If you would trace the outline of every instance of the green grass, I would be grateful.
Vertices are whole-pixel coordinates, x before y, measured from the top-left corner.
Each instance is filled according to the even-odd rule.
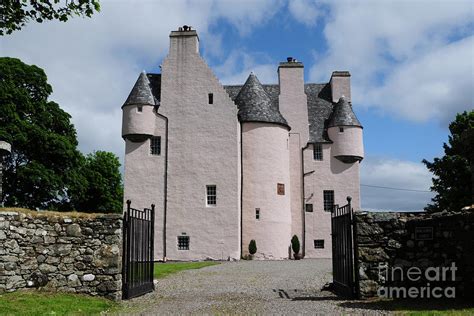
[[[204,267],[211,266],[219,264],[218,262],[213,262],[208,261],[204,262],[175,262],[159,263],[155,263],[154,270],[154,279],[162,278],[180,271],[192,269],[199,269]]]
[[[118,304],[104,298],[93,297],[84,295],[64,293],[56,293],[40,291],[17,291],[0,295],[0,315],[95,315],[105,311],[110,311],[117,307]]]

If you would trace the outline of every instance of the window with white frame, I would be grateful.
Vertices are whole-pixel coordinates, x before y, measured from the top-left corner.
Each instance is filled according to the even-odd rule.
[[[215,206],[217,203],[217,194],[216,185],[207,185],[206,188],[207,199],[206,200],[207,206]]]
[[[322,144],[314,144],[313,147],[313,152],[314,160],[322,161],[323,159],[323,157]]]
[[[161,137],[159,136],[157,137],[152,137],[150,140],[150,154],[153,155],[160,155],[161,153]]]
[[[323,191],[324,205],[324,211],[329,211],[330,213],[333,209],[334,205],[334,191],[332,190],[325,190]]]
[[[189,236],[179,236],[177,237],[178,241],[178,250],[189,250],[190,238]]]
[[[324,249],[324,239],[317,239],[319,240],[314,240],[314,248],[317,249]]]

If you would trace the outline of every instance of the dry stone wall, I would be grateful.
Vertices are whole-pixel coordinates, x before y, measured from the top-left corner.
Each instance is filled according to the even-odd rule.
[[[467,209],[461,212],[446,212],[432,214],[422,213],[412,213],[362,212],[356,213],[360,294],[362,298],[380,296],[396,298],[392,294],[411,297],[408,292],[412,288],[412,295],[418,298],[441,294],[444,297],[450,297],[451,291],[446,292],[447,288],[455,288],[455,297],[474,296],[474,209]],[[434,290],[437,286],[442,290]],[[445,272],[443,277],[443,267]]]
[[[60,213],[38,212],[0,212],[0,293],[25,288],[38,288],[103,296],[117,301],[122,298],[122,255],[122,219],[120,215],[112,214],[93,215],[89,214],[67,216]]]

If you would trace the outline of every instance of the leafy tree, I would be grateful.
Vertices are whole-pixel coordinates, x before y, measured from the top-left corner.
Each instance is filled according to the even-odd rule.
[[[57,20],[65,22],[74,15],[91,17],[95,11],[100,12],[100,4],[98,0],[68,0],[64,1],[60,0],[2,0],[0,6],[1,11],[0,18],[0,35],[10,34],[16,30],[20,30],[25,24],[31,20],[41,23],[46,20]]]
[[[91,211],[100,212],[122,212],[123,189],[121,175],[119,171],[120,165],[119,159],[113,153],[102,151],[97,151],[87,156],[82,164],[80,168],[80,172],[84,177],[86,182],[84,186],[76,187],[71,191],[71,202],[74,209],[85,212]]]
[[[442,158],[435,158],[433,162],[430,162],[425,159],[422,161],[435,176],[432,180],[434,185],[430,188],[438,194],[432,199],[432,203],[424,209],[429,212],[433,212],[445,210],[459,210],[463,207],[472,204],[474,200],[474,187],[473,189],[474,178],[473,174],[474,168],[474,111],[457,114],[456,118],[449,126],[450,134],[448,140],[448,144],[444,143],[443,147],[445,154]]]
[[[122,184],[119,170],[120,164],[117,157],[111,153],[99,151],[84,157],[77,148],[76,130],[70,120],[70,115],[61,109],[57,103],[48,100],[52,89],[43,70],[33,65],[27,65],[17,59],[4,57],[0,59],[0,138],[12,144],[12,155],[6,158],[4,163],[3,200],[5,206],[10,206],[56,210],[75,210],[97,212],[115,212],[121,210],[122,200]]]
[[[0,138],[12,143],[12,155],[6,158],[4,174],[4,193],[3,200],[6,206],[18,206],[30,208],[47,208],[51,205],[61,203],[67,194],[65,190],[66,184],[72,181],[80,182],[79,175],[73,171],[82,157],[77,148],[76,130],[70,120],[70,115],[61,109],[57,103],[47,100],[52,91],[51,87],[47,82],[47,78],[43,70],[35,66],[26,65],[16,58],[0,58]]]

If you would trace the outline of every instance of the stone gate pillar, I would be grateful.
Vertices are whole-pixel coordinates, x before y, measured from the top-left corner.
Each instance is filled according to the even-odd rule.
[[[8,142],[2,141],[0,139],[0,205],[4,206],[3,205],[2,199],[3,201],[3,191],[2,187],[3,181],[3,158],[11,153],[11,146]]]

